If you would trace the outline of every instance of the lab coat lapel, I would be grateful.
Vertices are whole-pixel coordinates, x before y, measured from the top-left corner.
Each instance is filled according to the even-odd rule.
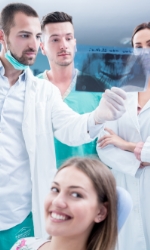
[[[35,130],[36,132],[35,113],[35,104],[36,88],[36,84],[37,84],[30,72],[29,73],[27,77],[26,84],[25,102],[24,105],[24,115],[22,127],[23,134],[26,146],[27,151],[29,155],[30,161],[30,166],[34,166],[34,160],[36,140],[36,135]],[[32,175],[32,170],[34,169],[31,169],[31,177]]]
[[[134,125],[138,131],[139,132],[140,132],[140,128],[138,120],[137,112],[138,98],[138,92],[132,93],[132,97],[131,95],[127,100],[127,112],[128,112],[131,119]]]

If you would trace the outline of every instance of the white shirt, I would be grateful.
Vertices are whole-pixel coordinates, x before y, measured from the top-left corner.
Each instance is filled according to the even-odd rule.
[[[21,75],[16,83],[11,87],[8,81],[7,77],[4,76],[4,69],[0,61],[0,230],[5,230],[15,226],[23,221],[27,216],[31,210],[31,181],[29,163],[29,158],[26,149],[24,139],[22,133],[22,126],[24,105],[25,91],[25,72]]]

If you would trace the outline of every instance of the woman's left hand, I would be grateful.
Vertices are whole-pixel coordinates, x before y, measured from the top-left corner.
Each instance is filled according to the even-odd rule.
[[[128,150],[127,148],[128,142],[124,140],[113,132],[111,129],[105,128],[105,131],[109,132],[109,134],[103,136],[103,137],[98,140],[99,146],[101,148],[103,148],[108,145],[111,144],[123,150]]]

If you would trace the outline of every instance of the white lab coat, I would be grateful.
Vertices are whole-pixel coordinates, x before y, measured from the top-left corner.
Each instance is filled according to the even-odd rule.
[[[150,250],[150,166],[146,167],[142,169],[139,169],[140,163],[135,157],[134,153],[122,150],[112,145],[109,145],[102,149],[97,146],[98,154],[102,162],[112,168],[112,171],[117,181],[117,185],[123,187],[130,193],[133,200],[133,209],[119,236],[119,250]],[[133,142],[137,142],[141,141],[145,142],[141,155],[141,160],[144,162],[150,162],[150,102],[149,100],[137,116],[138,93],[129,93],[127,101],[127,111],[121,118],[116,121],[108,122],[102,128],[101,126],[99,137],[100,138],[107,133],[104,129],[104,127],[110,128],[118,135],[122,138],[127,141]]]
[[[44,221],[44,202],[45,196],[49,193],[51,182],[56,171],[56,167],[53,134],[61,141],[69,145],[77,145],[88,142],[92,140],[87,132],[87,122],[89,114],[80,115],[71,110],[63,101],[58,89],[47,81],[35,78],[29,70],[28,71],[26,83],[26,88],[24,112],[24,117],[22,126],[22,130],[27,150],[29,157],[31,174],[32,188],[32,207],[35,235],[37,237],[43,237],[46,235]]]

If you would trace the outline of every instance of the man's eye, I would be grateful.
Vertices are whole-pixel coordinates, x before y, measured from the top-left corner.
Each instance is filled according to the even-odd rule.
[[[73,39],[70,37],[67,38],[68,42],[69,41]]]
[[[57,39],[53,39],[52,42],[57,42],[59,40]]]
[[[73,192],[72,195],[73,197],[78,198],[82,198],[82,197],[79,193],[75,192]]]
[[[30,36],[26,34],[22,34],[21,37],[24,38],[28,38]]]
[[[38,37],[36,38],[40,40],[41,38],[41,36],[40,35],[35,36]]]

